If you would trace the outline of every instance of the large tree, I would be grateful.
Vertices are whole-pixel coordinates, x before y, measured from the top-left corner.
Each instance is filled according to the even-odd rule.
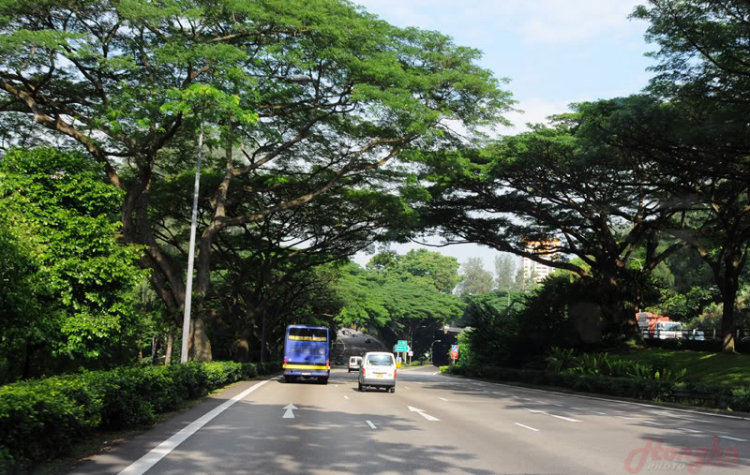
[[[656,187],[648,180],[649,166],[636,151],[625,151],[591,139],[579,113],[559,117],[553,127],[537,126],[530,132],[502,139],[493,146],[475,153],[450,154],[452,159],[428,160],[425,180],[430,192],[422,210],[425,220],[443,233],[450,242],[476,242],[547,265],[576,273],[599,290],[591,295],[603,308],[605,330],[638,334],[634,316],[646,274],[650,272],[665,258],[681,246],[678,242],[664,249],[658,249],[659,232],[652,224],[666,221],[675,211],[662,208],[652,195]],[[628,257],[645,242],[647,259],[641,269],[635,270],[627,265]],[[557,258],[561,255],[572,255],[580,259],[579,263]]]
[[[396,28],[343,0],[168,1],[157,4],[146,0],[69,2],[20,0],[0,4],[0,107],[6,140],[22,142],[30,135],[18,124],[35,127],[38,136],[84,149],[103,166],[110,183],[126,192],[121,214],[123,240],[148,246],[140,264],[152,269],[152,282],[177,323],[185,294],[184,267],[167,252],[150,219],[150,194],[162,177],[192,167],[198,123],[203,123],[214,155],[208,162],[220,179],[212,184],[205,226],[201,226],[194,291],[199,298],[209,292],[212,244],[221,231],[259,220],[272,213],[301,206],[330,189],[342,177],[370,172],[398,159],[408,160],[421,150],[459,146],[465,138],[454,130],[472,136],[478,127],[496,124],[511,101],[490,72],[477,66],[478,50],[456,46],[449,38],[436,32]],[[212,357],[203,314],[193,320],[191,357],[206,359]],[[281,201],[268,200],[265,192],[282,186],[292,191]],[[239,190],[230,202],[230,190]]]
[[[649,179],[659,191],[652,194],[661,209],[674,211],[670,221],[650,224],[674,236],[694,249],[711,270],[723,301],[722,336],[725,351],[733,352],[736,333],[734,320],[736,296],[740,285],[739,280],[750,251],[750,211],[748,200],[750,185],[746,158],[750,150],[750,128],[745,113],[719,103],[708,103],[680,100],[668,103],[649,97],[637,96],[589,104],[582,107],[582,114],[598,140],[631,153],[638,153],[650,162]]]
[[[645,38],[660,48],[651,55],[659,62],[653,69],[658,73],[649,86],[651,92],[670,101],[670,106],[665,108],[672,113],[680,127],[665,127],[669,133],[663,136],[636,126],[629,135],[646,135],[658,155],[659,162],[673,176],[674,192],[691,198],[701,211],[686,216],[675,228],[676,232],[696,249],[710,267],[721,290],[723,303],[722,336],[725,351],[734,351],[735,300],[739,284],[738,278],[747,257],[750,229],[747,222],[747,184],[750,174],[747,164],[748,146],[748,105],[750,101],[750,50],[747,45],[750,28],[750,3],[740,0],[650,0],[648,4],[637,8],[633,16],[651,22]],[[650,118],[658,117],[652,108],[646,110]],[[649,124],[664,124],[660,117]]]
[[[494,281],[493,274],[486,270],[485,271],[482,259],[478,257],[473,257],[468,259],[461,267],[462,279],[458,287],[457,292],[463,295],[479,295],[488,293],[492,290]]]

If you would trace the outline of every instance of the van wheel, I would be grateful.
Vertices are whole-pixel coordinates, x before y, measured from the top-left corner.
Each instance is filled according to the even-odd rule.
[[[392,387],[391,386],[390,391],[391,393],[395,393],[396,388],[394,387],[396,386]]]
[[[290,383],[295,382],[296,378],[293,376],[289,375],[285,375],[284,378],[284,382],[286,383]]]
[[[328,381],[328,377],[322,377],[318,379],[318,381],[320,384],[327,385]]]

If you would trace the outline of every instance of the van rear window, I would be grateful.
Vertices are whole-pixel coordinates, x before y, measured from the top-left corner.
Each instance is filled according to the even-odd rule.
[[[393,357],[390,355],[369,355],[367,361],[369,365],[374,366],[389,366],[393,365]]]

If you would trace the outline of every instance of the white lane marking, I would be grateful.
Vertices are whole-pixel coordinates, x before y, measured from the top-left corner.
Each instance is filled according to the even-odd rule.
[[[334,385],[335,388],[338,388],[338,385]]]
[[[136,461],[121,471],[118,475],[142,475],[188,438],[213,419],[231,406],[271,380],[269,379],[260,382],[251,387],[194,421]]]
[[[524,397],[520,398],[526,401],[533,401],[533,399],[529,398],[522,398]]]
[[[701,433],[701,431],[685,428],[678,428],[678,430],[687,431],[685,432],[694,433]]]
[[[448,402],[449,402],[449,400],[441,397],[437,398],[441,400],[443,401]]]
[[[562,416],[557,415],[548,413],[544,411],[538,410],[527,409],[528,411],[532,413],[538,413],[549,416],[564,420],[571,422],[579,422],[581,421],[575,419],[569,418]]]
[[[635,418],[623,416],[616,415],[618,416],[614,416],[616,417],[624,420],[635,420]]]
[[[405,387],[405,389],[409,390],[412,388],[408,387]]]
[[[282,417],[283,418],[295,418],[293,411],[294,410],[298,409],[297,407],[292,404],[287,405],[283,408],[287,410],[286,411]]]
[[[733,437],[724,435],[718,435],[719,438],[721,438],[736,441],[740,442],[744,442],[748,441],[746,439],[738,438]]]
[[[521,423],[514,422],[515,425],[531,430],[537,432],[539,432],[539,429],[536,429],[532,427],[524,425],[525,424],[519,424]]]
[[[654,409],[659,409],[660,406],[649,404],[624,401],[584,395],[575,393],[577,394],[566,394],[571,396],[602,401],[617,403],[619,404],[632,405]],[[709,413],[687,409],[675,408],[671,408],[672,410],[694,414],[696,414],[742,420],[750,420],[750,417],[743,417],[723,414]],[[565,393],[555,392],[556,391],[541,390],[533,388],[529,388],[501,383],[494,383],[494,384],[518,390],[524,390],[538,392],[550,395],[566,395]]]
[[[664,424],[661,424],[661,423],[649,420],[644,420],[641,422],[648,424],[660,426]]]
[[[439,371],[437,372],[436,372],[431,375],[435,376],[433,375],[439,375],[442,373]]]
[[[492,394],[497,395],[505,396],[507,394],[500,392],[495,391],[493,392],[492,393]]]
[[[371,421],[367,420],[366,422],[371,428],[372,429],[376,429],[376,427]]]
[[[596,411],[590,411],[599,415],[607,415],[607,413]]]
[[[348,396],[344,395],[343,397],[348,400],[350,398]]]
[[[425,383],[421,382],[417,382],[417,384],[420,384],[421,385]]]
[[[420,415],[429,421],[438,421],[440,420],[430,415],[425,413],[424,410],[416,408],[411,406],[407,406],[410,411],[419,413]]]

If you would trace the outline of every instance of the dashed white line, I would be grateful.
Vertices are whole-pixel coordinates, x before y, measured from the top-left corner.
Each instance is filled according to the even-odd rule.
[[[618,416],[620,415],[616,416],[615,417],[625,420],[635,420],[635,418],[623,416]]]
[[[581,421],[574,419],[566,417],[548,413],[544,411],[538,410],[527,409],[529,412],[534,413],[538,413],[549,416],[557,418],[563,420],[571,422],[581,422]]]
[[[532,427],[522,424],[515,422],[514,424],[521,427],[525,428],[532,431],[539,432],[539,429],[536,429]]]
[[[350,398],[348,396],[344,395],[343,397],[348,400]]]
[[[405,387],[405,389],[409,390],[412,388],[408,387]]]
[[[449,400],[441,397],[437,398],[441,400],[443,401],[448,402],[449,402]]]
[[[685,432],[694,433],[701,433],[701,431],[685,428],[678,428],[678,430],[687,431]]]
[[[376,427],[371,421],[367,420],[366,422],[370,427],[372,429],[376,429]]]
[[[724,435],[718,435],[719,438],[721,438],[736,441],[740,442],[744,442],[748,441],[746,439],[738,438],[733,437]]]
[[[648,424],[660,426],[664,424],[653,421],[649,420],[648,420],[644,420],[641,422]]]

